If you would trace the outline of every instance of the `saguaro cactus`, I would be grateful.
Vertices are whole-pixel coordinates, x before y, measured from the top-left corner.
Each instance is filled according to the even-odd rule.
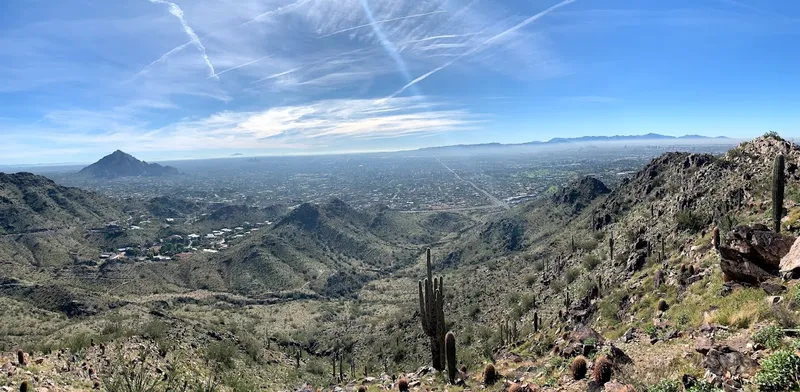
[[[613,231],[612,231],[609,238],[609,243],[610,259],[613,263],[614,257],[614,238]]]
[[[450,383],[454,385],[456,383],[455,379],[457,371],[456,366],[456,342],[454,333],[451,331],[446,334],[445,341],[446,352],[447,368],[448,375]]]
[[[419,294],[420,316],[423,330],[430,339],[431,347],[432,364],[435,369],[440,371],[444,369],[444,359],[442,355],[445,350],[445,325],[443,309],[444,302],[443,285],[443,277],[433,278],[431,266],[431,251],[427,248],[426,255],[427,278],[423,280],[419,281]]]
[[[775,157],[773,168],[773,184],[772,191],[773,213],[773,228],[776,233],[780,231],[780,223],[783,213],[784,189],[784,166],[785,164],[784,155],[780,154]]]

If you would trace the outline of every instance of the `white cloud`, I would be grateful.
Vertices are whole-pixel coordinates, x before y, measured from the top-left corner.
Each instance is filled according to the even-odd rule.
[[[262,110],[241,112],[223,111],[202,118],[186,119],[160,127],[134,120],[142,107],[163,109],[168,107],[159,103],[143,102],[141,107],[120,107],[108,112],[93,112],[82,110],[60,111],[49,113],[43,122],[34,127],[22,126],[9,136],[9,146],[30,143],[29,148],[34,150],[37,145],[58,145],[62,148],[89,153],[106,150],[111,151],[120,148],[133,152],[150,151],[203,151],[221,149],[238,149],[281,150],[298,152],[321,149],[331,145],[346,145],[346,140],[399,138],[414,135],[419,136],[476,129],[485,119],[481,116],[444,102],[436,102],[427,97],[413,98],[395,98],[377,105],[370,99],[344,99],[326,100],[304,105],[278,106]],[[0,147],[0,152],[11,153],[4,147]],[[26,135],[35,134],[35,139]]]

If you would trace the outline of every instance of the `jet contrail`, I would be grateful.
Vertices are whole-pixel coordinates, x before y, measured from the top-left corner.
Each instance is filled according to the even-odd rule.
[[[369,24],[385,50],[395,62],[399,71],[406,82],[410,82],[411,78],[411,75],[402,57],[396,49],[391,41],[386,37],[373,15],[366,0],[360,0],[360,3],[365,14],[370,22]],[[415,88],[412,92],[416,95],[419,95]]]
[[[269,57],[271,55],[267,55],[260,58],[229,68],[219,72],[213,75],[208,77],[207,79],[209,79],[213,77],[218,77],[218,76],[227,72],[253,64]]]
[[[241,27],[258,21],[268,16],[286,11],[303,4],[308,2],[311,0],[298,0],[294,2],[260,14],[248,21],[240,24],[238,27]]]
[[[520,29],[559,8],[574,2],[578,0],[565,0],[532,16],[512,27],[487,39],[468,51],[467,51],[438,67],[418,77],[387,97],[380,99],[375,102],[379,103],[383,102],[400,94],[417,83],[425,79],[435,73],[451,65],[458,60],[475,52],[501,38],[508,34]]]
[[[146,72],[152,66],[165,60],[169,56],[182,50],[186,47],[193,43],[190,41],[186,43],[176,47],[169,51],[165,53],[160,57],[156,60],[152,62],[145,67],[134,75],[133,75],[132,79],[136,78],[140,75]]]
[[[201,53],[204,60],[210,71],[210,76],[217,78],[215,70],[208,57],[205,48],[200,41],[198,36],[185,20],[183,11],[179,6],[174,3],[169,2],[165,0],[150,0],[151,3],[161,4],[165,4],[169,6],[171,14],[178,18],[182,25],[186,34],[189,36],[190,40]]]
[[[423,42],[431,40],[442,39],[457,38],[478,35],[482,32],[475,32],[477,33],[456,34],[452,34],[433,36],[410,40],[400,43],[403,45],[412,43],[416,43]]]
[[[361,28],[368,27],[377,24],[408,19],[413,18],[431,15],[441,13],[447,12],[443,10],[434,11],[425,13],[410,15],[405,16],[375,21],[370,23],[365,24],[344,29],[340,30],[317,37],[319,38],[323,38],[354,30]]]
[[[293,3],[279,7],[276,9],[264,12],[249,20],[240,24],[237,27],[245,26],[259,21],[264,18],[264,17],[283,12],[307,2],[311,0],[298,0]],[[132,77],[135,78],[142,74],[151,67],[156,64],[165,60],[172,55],[180,51],[189,45],[193,43],[192,39],[184,44],[180,45],[165,53],[158,59],[154,61]],[[207,35],[206,37],[213,37],[218,35],[222,32],[215,32]]]

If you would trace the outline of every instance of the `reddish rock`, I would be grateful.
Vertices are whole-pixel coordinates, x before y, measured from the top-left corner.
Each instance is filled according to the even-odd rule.
[[[613,380],[603,385],[606,392],[634,392],[634,387],[630,385],[620,383],[615,380]]]
[[[766,226],[757,224],[751,227],[743,226],[736,227],[733,231],[728,234],[723,242],[719,247],[720,261],[721,268],[726,278],[739,282],[755,284],[771,279],[779,275],[781,259],[788,254],[795,241],[795,237],[781,235],[770,230]]]

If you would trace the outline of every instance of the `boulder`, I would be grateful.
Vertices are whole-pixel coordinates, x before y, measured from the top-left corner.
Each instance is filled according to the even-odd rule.
[[[631,273],[641,270],[644,265],[645,265],[647,254],[646,250],[636,250],[631,252],[627,260],[626,265],[626,270]]]
[[[757,367],[757,363],[749,357],[734,349],[728,346],[717,346],[708,351],[703,361],[703,367],[711,373],[719,377],[725,377],[746,375],[752,375]]]
[[[779,272],[785,277],[792,279],[800,278],[800,237],[793,244],[787,254],[781,258],[779,266]]]
[[[702,336],[698,336],[695,341],[695,351],[705,356],[713,347],[714,343],[713,339]]]
[[[606,392],[633,392],[636,390],[630,385],[622,384],[615,380],[613,380],[603,385]]]
[[[587,326],[580,326],[573,331],[570,335],[569,340],[572,342],[578,342],[582,344],[587,343],[586,340],[592,340],[596,344],[601,344],[605,342],[605,339],[597,332],[591,328]]]
[[[745,226],[739,226],[729,233],[719,246],[720,262],[721,269],[727,279],[750,284],[756,284],[773,278],[779,275],[781,260],[790,250],[795,241],[794,237],[781,235],[770,230],[765,226],[757,224],[751,227]]]

